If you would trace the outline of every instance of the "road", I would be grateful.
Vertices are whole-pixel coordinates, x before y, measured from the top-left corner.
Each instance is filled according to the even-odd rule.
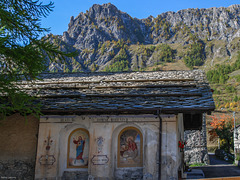
[[[201,167],[196,167],[193,169],[202,169],[205,175],[205,178],[210,178],[227,177],[234,177],[239,176],[240,178],[240,167],[232,164],[223,160],[218,159],[214,154],[209,154],[210,161],[210,165]]]
[[[231,163],[218,158],[212,153],[207,154],[209,155],[210,163],[210,165],[233,165]]]

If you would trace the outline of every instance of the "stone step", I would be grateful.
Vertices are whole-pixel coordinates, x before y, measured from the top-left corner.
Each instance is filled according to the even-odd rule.
[[[192,169],[191,172],[187,172],[187,179],[198,179],[205,178],[205,176],[202,170],[200,169]]]

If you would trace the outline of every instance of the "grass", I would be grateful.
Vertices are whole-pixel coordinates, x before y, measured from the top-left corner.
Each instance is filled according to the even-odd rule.
[[[188,66],[187,68],[186,66],[182,60],[178,60],[178,61],[170,63],[166,63],[157,65],[157,66],[148,67],[147,66],[146,71],[151,71],[158,67],[159,69],[164,70],[189,70]]]
[[[199,167],[207,165],[204,163],[193,163],[195,164],[190,164],[189,167]]]

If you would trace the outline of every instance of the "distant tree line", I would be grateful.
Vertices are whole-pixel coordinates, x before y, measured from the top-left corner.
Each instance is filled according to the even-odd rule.
[[[218,83],[222,84],[226,82],[229,78],[229,76],[228,74],[236,70],[240,69],[240,53],[239,51],[236,62],[231,65],[227,64],[225,64],[219,65],[219,64],[214,67],[216,68],[207,72],[207,79],[212,83]]]
[[[187,67],[192,68],[195,66],[201,66],[203,64],[206,57],[205,58],[205,53],[204,48],[205,50],[205,45],[203,41],[199,39],[198,39],[196,35],[195,36],[191,34],[189,40],[189,42],[191,42],[190,46],[184,58],[184,61]]]

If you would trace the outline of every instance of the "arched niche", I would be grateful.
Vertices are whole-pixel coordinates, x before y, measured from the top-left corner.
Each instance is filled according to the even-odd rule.
[[[73,130],[70,134],[68,138],[68,142],[67,161],[67,168],[88,168],[89,154],[89,144],[90,146],[89,139],[90,141],[89,133],[86,129],[80,128]]]
[[[143,138],[142,134],[139,129],[138,129],[134,127],[127,127],[123,129],[119,132],[118,139],[117,158],[117,164],[118,168],[125,167],[142,167],[143,165]]]

